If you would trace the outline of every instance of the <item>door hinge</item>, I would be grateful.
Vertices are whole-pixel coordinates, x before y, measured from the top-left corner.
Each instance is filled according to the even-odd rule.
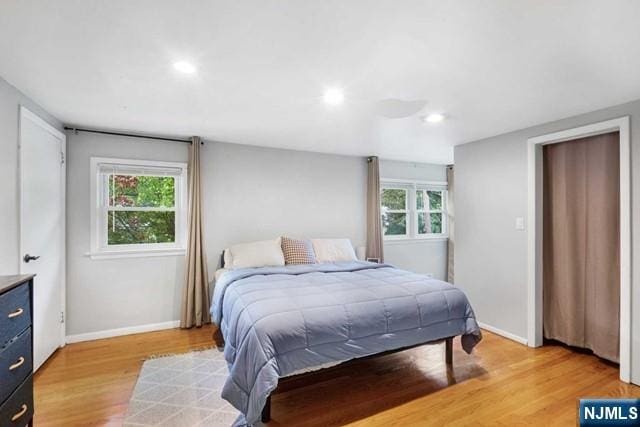
[[[60,154],[60,160],[61,164],[64,164],[65,162],[65,153],[61,151]]]
[[[60,323],[65,323],[65,315],[64,311],[61,311],[60,318]]]

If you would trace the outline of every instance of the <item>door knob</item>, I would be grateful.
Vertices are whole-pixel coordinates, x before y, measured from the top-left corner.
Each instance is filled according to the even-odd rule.
[[[36,260],[40,258],[40,256],[34,256],[27,254],[25,254],[23,258],[23,259],[25,263],[29,263],[31,261]]]

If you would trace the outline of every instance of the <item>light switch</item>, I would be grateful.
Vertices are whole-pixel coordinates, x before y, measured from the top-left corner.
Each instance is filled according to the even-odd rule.
[[[525,229],[524,218],[522,217],[516,217],[515,226],[516,230],[523,230]]]

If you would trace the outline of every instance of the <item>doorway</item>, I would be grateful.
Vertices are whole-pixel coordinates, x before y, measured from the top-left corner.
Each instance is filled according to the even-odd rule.
[[[65,188],[66,172],[64,158],[66,147],[66,138],[64,134],[24,107],[20,107],[20,240],[21,274],[35,274],[33,298],[34,370],[38,369],[56,349],[64,345],[65,330],[64,326],[65,294]]]
[[[630,180],[629,117],[625,117],[531,138],[528,142],[529,156],[529,227],[528,238],[529,242],[528,345],[532,347],[542,346],[543,337],[543,283],[544,269],[543,258],[544,254],[543,219],[544,207],[543,146],[619,131],[619,177],[619,269],[620,287],[619,310],[620,342],[619,347],[620,377],[621,381],[630,382],[631,377],[630,366],[630,349],[631,345],[630,322],[631,297],[630,250]]]
[[[619,199],[619,132],[612,132],[543,146],[543,337],[571,346],[590,350],[596,355],[613,362],[619,362]]]

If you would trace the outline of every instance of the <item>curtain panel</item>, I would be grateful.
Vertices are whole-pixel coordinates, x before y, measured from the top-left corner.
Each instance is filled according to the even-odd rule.
[[[200,157],[201,139],[193,136],[190,148],[188,170],[188,231],[185,263],[185,275],[182,299],[180,327],[185,328],[198,327],[210,322],[209,304],[210,306],[207,260],[204,244],[204,234],[202,222],[202,196],[200,174]]]
[[[619,134],[617,132],[543,146],[543,309],[544,336],[574,346],[591,349],[597,356],[617,362],[619,358],[619,301],[620,297],[619,220]]]
[[[454,165],[449,165],[446,170],[448,186],[447,205],[448,231],[447,256],[447,281],[452,284],[454,283],[454,247],[455,243],[454,234],[455,219],[454,210]]]
[[[382,230],[381,207],[381,195],[379,169],[379,159],[375,155],[367,158],[368,165],[367,182],[367,204],[366,208],[367,214],[367,230],[366,253],[366,258],[375,258],[382,262],[384,261],[384,254]]]

